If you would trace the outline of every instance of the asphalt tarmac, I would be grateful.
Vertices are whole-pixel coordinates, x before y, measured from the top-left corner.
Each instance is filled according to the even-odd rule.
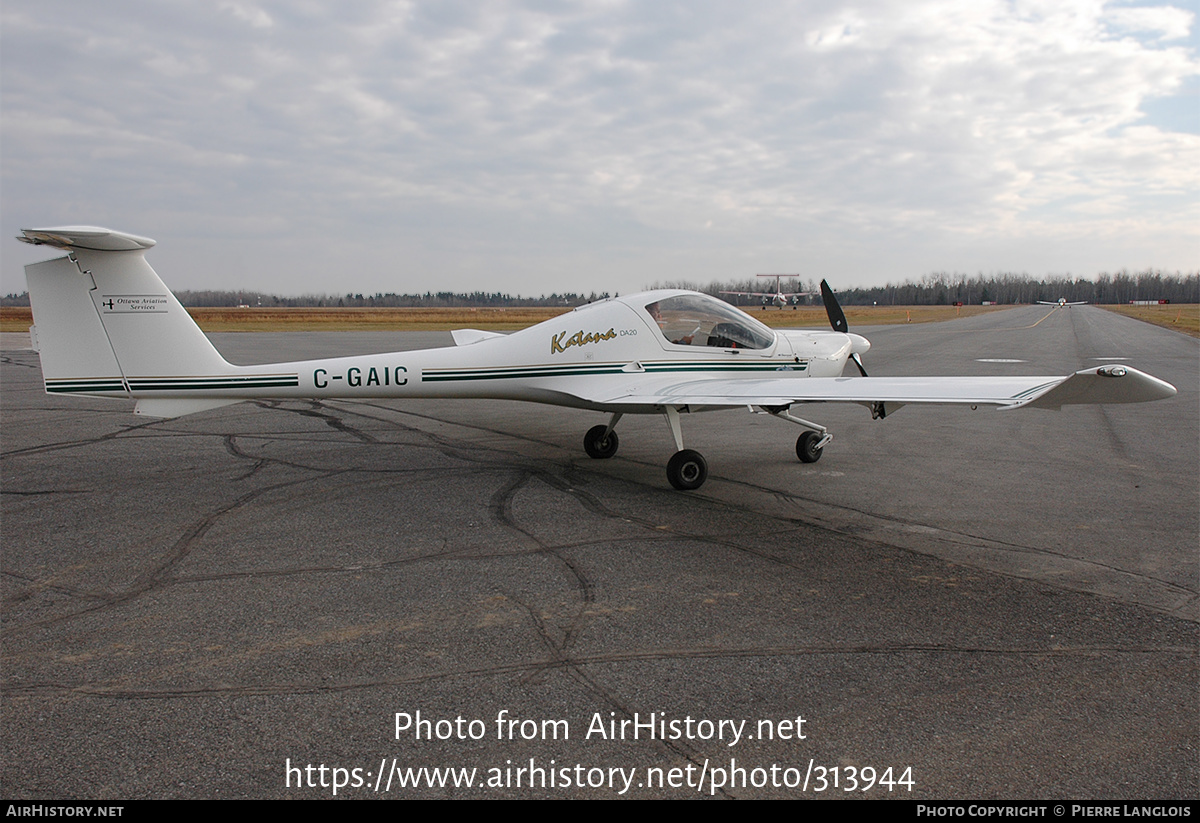
[[[698,493],[671,490],[663,469],[674,447],[662,418],[624,418],[618,456],[598,462],[583,455],[582,433],[606,418],[596,413],[498,401],[263,402],[241,404],[166,422],[135,418],[127,402],[46,396],[36,356],[7,334],[0,368],[3,612],[0,796],[39,799],[334,797],[394,797],[632,797],[993,799],[1197,798],[1200,794],[1200,580],[1200,342],[1094,308],[1032,307],[941,324],[860,329],[875,345],[864,359],[871,374],[1060,374],[1105,362],[1125,362],[1177,385],[1179,397],[1151,404],[1006,412],[906,407],[878,422],[859,406],[810,405],[796,413],[829,426],[836,436],[816,465],[795,460],[796,426],[740,411],[683,417],[684,439],[708,458],[711,477]],[[229,360],[248,363],[450,344],[449,334],[213,334]]]

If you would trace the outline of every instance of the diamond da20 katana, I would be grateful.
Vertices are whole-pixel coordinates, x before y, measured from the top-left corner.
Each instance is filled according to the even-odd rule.
[[[795,449],[800,461],[816,462],[833,436],[824,427],[791,413],[799,403],[846,402],[864,405],[879,419],[908,403],[1057,409],[1065,404],[1142,402],[1174,396],[1175,387],[1126,365],[1094,366],[1065,376],[868,377],[859,356],[871,347],[866,338],[848,331],[845,316],[826,283],[821,288],[833,330],[772,330],[731,305],[707,295],[681,290],[658,290],[595,302],[512,334],[456,329],[452,347],[251,366],[230,365],[216,350],[144,258],[154,240],[107,229],[81,226],[23,230],[20,241],[66,250],[67,256],[25,266],[45,386],[48,393],[132,399],[138,415],[171,418],[250,399],[485,398],[519,400],[605,412],[610,419],[585,433],[584,448],[593,459],[611,458],[618,450],[617,424],[624,414],[658,414],[667,420],[676,449],[667,466],[668,481],[679,490],[700,488],[708,474],[704,456],[685,447],[680,420],[685,413],[749,407],[801,426]],[[841,376],[849,360],[861,376]]]

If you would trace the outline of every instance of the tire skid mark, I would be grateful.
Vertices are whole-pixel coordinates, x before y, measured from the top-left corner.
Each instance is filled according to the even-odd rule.
[[[544,621],[530,605],[511,595],[506,595],[525,610],[552,660],[558,663],[557,670],[564,672],[581,687],[598,698],[600,703],[608,705],[624,719],[633,720],[636,713],[605,688],[585,670],[589,664],[567,654],[568,640],[574,640],[566,637],[562,645],[556,643],[548,631]],[[654,744],[697,766],[701,766],[696,749],[681,741],[661,740],[655,739]],[[529,670],[519,680],[524,684],[544,676],[554,669],[544,665]],[[731,797],[725,790],[720,789],[722,796]]]
[[[233,478],[233,483],[249,479],[273,462],[266,458],[255,457],[241,450],[237,443],[237,435],[226,435],[223,439],[226,451],[232,456],[236,458],[250,460],[252,464],[249,469],[241,475]]]
[[[315,459],[311,462],[301,462],[299,459],[255,454],[248,450],[248,444],[254,442],[271,443],[313,443],[313,439],[302,437],[290,438],[271,435],[258,435],[241,434],[223,436],[224,439],[235,438],[239,445],[229,453],[248,460],[261,460],[271,464],[305,471],[316,472],[326,471]],[[475,467],[449,467],[433,468],[429,467],[405,468],[388,467],[384,468],[375,468],[367,466],[347,469],[364,475],[385,474],[401,476],[418,474],[431,475],[480,471]],[[406,450],[432,450],[443,454],[443,450],[435,446],[407,443],[402,444],[382,443],[371,443],[379,447],[401,446]],[[342,446],[365,447],[366,443],[347,443],[343,441],[331,440],[322,442],[336,443]],[[497,470],[511,468],[510,465],[497,462],[495,466]]]
[[[595,598],[593,585],[577,563],[557,548],[547,543],[517,522],[512,511],[513,498],[531,479],[541,474],[522,469],[511,481],[500,488],[493,494],[489,508],[494,520],[502,526],[521,535],[539,549],[541,553],[554,557],[569,573],[575,582],[575,590],[580,598],[575,613],[563,631],[562,650],[568,649],[573,645],[586,621],[586,612],[588,605],[593,603]]]
[[[125,435],[153,426],[156,426],[165,421],[159,420],[150,420],[140,423],[121,426],[118,430],[94,437],[71,441],[66,441],[23,448],[4,452],[0,452],[0,459],[89,446],[120,438]],[[89,412],[108,415],[109,411],[90,410],[80,409],[79,412]],[[180,436],[174,432],[159,436]]]
[[[40,362],[36,365],[32,362],[27,362],[32,359],[23,357],[18,359],[11,355],[2,355],[0,358],[0,364],[28,368],[40,372]]]
[[[289,413],[320,420],[333,429],[349,435],[365,443],[374,443],[378,442],[374,437],[346,423],[342,418],[331,412],[322,401],[314,400],[308,401],[309,409],[297,408],[293,405],[277,404],[269,405],[261,401],[254,403],[260,407]]]
[[[748,481],[720,477],[721,481],[750,489],[791,505],[802,503],[850,516],[851,520],[864,518],[927,530],[941,539],[961,545],[989,547],[997,550],[1052,557],[1114,573],[1167,589],[1181,596],[1192,598],[1200,597],[1200,592],[1160,578],[1047,548],[1034,547],[931,526],[898,516],[871,512],[842,504],[833,503],[758,485]],[[861,530],[841,524],[768,515],[774,519],[857,539],[923,556],[935,556],[889,541],[878,535],[868,536]],[[493,433],[508,438],[559,446],[539,439],[491,429],[477,424],[448,421],[432,415],[424,415],[396,409],[378,404],[365,404],[391,412]],[[567,489],[596,513],[647,526],[651,525],[647,521],[625,517],[605,507],[591,495],[577,489]],[[734,543],[715,541],[709,536],[678,533],[691,539],[712,542],[745,551],[770,561],[790,565],[780,558]],[[694,492],[695,496],[713,505],[730,505],[704,496],[703,492]],[[988,567],[983,569],[1014,579],[1029,579]],[[1070,591],[1078,589],[1061,586],[1050,580],[1041,580],[1044,584]],[[1055,307],[1046,317],[1059,310]]]
[[[761,486],[748,481],[721,477],[721,481],[752,490],[789,505],[805,504],[822,509],[821,519],[792,518],[770,515],[773,519],[856,539],[921,556],[940,556],[934,553],[920,551],[875,530],[853,525],[857,521],[879,521],[924,530],[942,540],[966,547],[988,548],[995,551],[1050,557],[1138,581],[1168,592],[1184,601],[1173,608],[1156,606],[1136,600],[1132,602],[1185,618],[1190,605],[1200,597],[1200,591],[1136,571],[1046,548],[1034,547],[931,526],[901,517],[878,513]],[[507,438],[545,443],[539,439],[494,430],[477,424],[448,421],[432,415],[422,415],[375,404],[370,405],[400,415],[407,415],[471,429],[492,432]],[[681,536],[746,552],[765,560],[787,566],[793,565],[782,558],[737,542],[716,540],[707,535],[690,535],[680,531]],[[589,494],[576,489],[566,489],[597,514],[618,518],[645,526],[653,525],[636,518],[626,518],[610,510]],[[1056,588],[1095,594],[1089,590],[1062,584],[1052,579],[1033,577],[1035,581]],[[1012,579],[1027,580],[1031,578],[983,564],[980,569]],[[725,502],[706,497],[703,492],[694,492],[695,496],[713,505],[728,506]],[[843,515],[842,523],[825,512]],[[575,465],[574,471],[584,471]],[[651,485],[629,480],[640,485]]]
[[[720,477],[721,481],[749,489],[772,497],[780,502],[793,505],[801,503],[851,516],[885,521],[903,526],[926,529],[944,539],[965,545],[983,545],[1035,555],[1041,554],[1093,566],[1127,575],[1170,588],[1183,594],[1196,595],[1200,593],[1161,579],[1084,558],[1080,558],[1050,549],[1033,547],[931,526],[898,516],[871,512],[843,504],[838,504],[758,485],[748,481]],[[910,548],[884,541],[878,537],[867,537],[859,530],[838,525],[777,515],[765,515],[774,519],[843,536],[864,539],[873,544],[925,555]],[[495,430],[476,424],[450,421],[431,415],[423,415],[376,404],[363,404],[400,414],[492,433],[508,438],[557,446],[561,444]],[[597,514],[653,528],[658,528],[646,520],[622,515],[606,507],[592,495],[576,488],[567,488],[570,492]],[[717,541],[706,535],[697,535],[676,531],[681,536],[696,540],[711,542],[746,551],[768,560],[789,565],[780,558],[730,542]],[[697,498],[703,498],[708,504],[729,507],[727,503],[704,496],[704,492],[693,492]],[[649,482],[627,481],[650,486]]]
[[[28,496],[47,496],[65,494],[87,494],[93,491],[88,489],[62,489],[40,490],[15,490],[1,489],[0,495],[9,495],[17,497]]]
[[[586,606],[594,601],[594,588],[578,566],[558,548],[552,548],[530,531],[517,523],[512,512],[512,501],[517,492],[528,484],[530,479],[536,478],[552,489],[566,493],[597,515],[632,522],[604,506],[592,495],[577,489],[567,482],[546,471],[523,471],[493,495],[491,508],[495,518],[501,525],[519,532],[565,564],[579,582],[582,599],[575,616],[564,631],[561,643],[555,641],[545,621],[535,608],[511,593],[505,593],[506,597],[523,608],[547,652],[557,665],[552,667],[545,665],[529,668],[520,679],[523,684],[534,682],[553,670],[562,671],[581,687],[609,706],[624,719],[632,720],[635,713],[587,672],[587,664],[571,657],[568,652],[578,638],[586,622]],[[655,745],[698,767],[702,765],[695,749],[680,741],[656,740]],[[720,788],[720,795],[729,798],[734,797],[727,791]],[[656,536],[661,541],[662,535],[660,530]],[[652,528],[647,522],[643,527]]]
[[[315,478],[294,479],[252,490],[219,507],[201,518],[179,536],[163,558],[159,562],[136,577],[127,589],[117,592],[92,592],[87,595],[100,601],[96,605],[65,614],[61,614],[16,626],[9,626],[5,628],[9,635],[19,634],[70,620],[102,610],[127,603],[147,593],[164,587],[173,582],[171,571],[190,554],[193,547],[219,520],[265,494],[289,487],[346,473],[346,470],[336,470]]]
[[[493,434],[506,439],[520,440],[547,446],[558,447],[561,443],[493,428],[476,423],[468,423],[446,420],[435,415],[418,413],[409,410],[399,409],[379,403],[364,401],[345,401],[356,406],[365,406],[385,411],[392,415],[406,416],[470,429]],[[381,422],[393,422],[389,419],[357,413]],[[356,412],[347,410],[350,414]],[[416,432],[422,430],[413,428]]]
[[[36,594],[43,591],[52,591],[73,598],[83,599],[102,600],[102,595],[75,587],[19,574],[11,571],[0,571],[0,575],[16,580],[27,587],[3,598],[2,603],[8,605],[24,602],[30,599]]]
[[[413,426],[409,426],[395,419],[358,412],[357,407],[364,406],[452,425],[460,425],[429,415],[412,414],[378,404],[362,401],[342,401],[344,405],[328,406],[331,412],[335,410],[341,413],[365,418],[422,438],[431,444],[423,447],[416,444],[405,444],[405,448],[432,448],[449,458],[469,463],[504,469],[512,469],[515,465],[511,452],[492,448],[482,444],[472,444],[465,448],[459,440],[450,438]],[[509,438],[514,436],[502,432],[481,427],[471,427]],[[494,459],[484,458],[481,453],[495,455]]]
[[[605,505],[591,493],[581,489],[541,467],[515,466],[511,459],[506,459],[503,464],[509,470],[519,472],[516,478],[494,494],[491,503],[491,512],[499,524],[520,534],[541,551],[551,554],[567,567],[578,582],[582,598],[576,617],[567,627],[567,636],[571,644],[577,638],[586,620],[586,606],[595,601],[592,586],[576,563],[561,552],[568,546],[549,544],[516,522],[511,510],[512,497],[534,476],[550,487],[568,494],[587,509],[599,516],[640,526],[659,539],[668,534],[705,545],[715,546],[752,555],[765,561],[791,568],[800,568],[797,564],[763,550],[756,549],[738,541],[674,529],[664,530],[658,523],[642,518],[623,515]],[[478,452],[461,454],[456,441],[418,429],[410,429],[428,436],[433,441],[445,443],[456,457],[475,463],[485,462]],[[512,438],[511,434],[472,424],[453,423],[431,415],[412,414],[420,418],[494,433],[505,438]],[[411,413],[375,404],[357,402],[404,416]],[[516,439],[542,443],[534,438],[518,437]],[[370,419],[385,421],[373,415],[363,415]],[[345,409],[348,414],[363,414],[350,409]],[[656,486],[655,493],[665,493]]]

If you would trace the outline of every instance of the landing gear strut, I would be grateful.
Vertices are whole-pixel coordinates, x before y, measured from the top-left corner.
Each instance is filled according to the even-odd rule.
[[[672,488],[685,491],[699,489],[707,481],[708,467],[705,458],[697,451],[685,448],[680,422],[680,414],[690,411],[687,406],[661,406],[661,410],[668,423],[677,450],[667,463],[667,476]],[[809,464],[817,462],[822,456],[824,447],[832,440],[832,436],[825,427],[792,415],[788,406],[761,406],[762,411],[802,426],[805,430],[796,441],[796,454],[800,461]],[[605,459],[613,457],[618,449],[619,439],[614,429],[622,414],[614,413],[608,424],[594,426],[586,432],[584,439],[585,451],[592,459]]]
[[[775,416],[803,426],[807,430],[798,437],[796,444],[796,455],[803,463],[814,463],[818,461],[823,453],[823,449],[833,438],[826,428],[817,424],[792,415],[787,407],[765,407],[766,411]]]

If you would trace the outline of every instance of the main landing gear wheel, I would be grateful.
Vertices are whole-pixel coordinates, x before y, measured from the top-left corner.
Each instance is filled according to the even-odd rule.
[[[796,445],[796,452],[799,459],[805,463],[814,463],[818,461],[822,455],[824,448],[819,448],[815,445],[821,440],[821,435],[816,432],[811,431],[807,431],[799,436]]]
[[[608,427],[604,425],[597,425],[586,432],[584,440],[585,451],[593,459],[605,459],[613,457],[618,450],[619,440],[616,431],[608,431]]]
[[[706,461],[701,454],[693,450],[685,449],[675,453],[668,462],[667,469],[667,474],[669,481],[674,488],[680,490],[694,490],[703,485],[707,477],[708,470]]]

